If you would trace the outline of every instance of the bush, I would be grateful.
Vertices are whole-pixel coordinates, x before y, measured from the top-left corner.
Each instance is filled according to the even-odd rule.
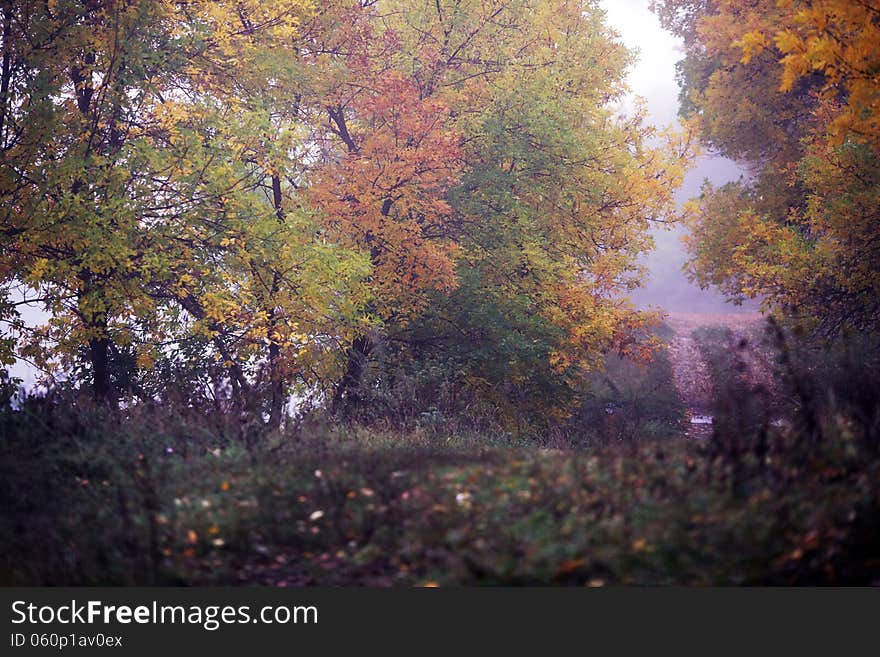
[[[587,379],[586,389],[580,409],[575,418],[575,424],[582,431],[593,434],[597,443],[604,444],[681,437],[683,434],[686,408],[673,382],[673,375],[667,351],[663,348],[647,363],[637,362],[629,358],[613,355],[606,358],[604,371],[592,373]]]
[[[827,352],[781,333],[759,347],[784,376],[777,391],[765,392],[744,374],[754,365],[753,336],[745,347],[723,330],[699,332],[720,396],[714,435],[708,441],[656,440],[680,434],[683,406],[674,393],[668,360],[662,352],[648,365],[611,357],[605,374],[594,374],[581,413],[566,427],[536,433],[533,425],[514,432],[490,418],[482,431],[429,402],[402,374],[397,384],[407,428],[372,417],[368,424],[340,423],[317,412],[257,440],[240,429],[238,414],[185,403],[163,406],[139,404],[112,411],[95,407],[71,390],[26,398],[0,407],[0,583],[9,585],[192,584],[414,585],[434,580],[442,584],[870,584],[880,581],[880,457],[876,448],[876,344],[863,338]],[[785,423],[775,422],[766,393],[790,400]]]
[[[0,577],[6,585],[158,584],[413,585],[433,581],[443,584],[869,584],[880,578],[880,500],[878,463],[833,442],[814,448],[806,459],[795,442],[778,441],[774,461],[763,470],[744,471],[740,491],[733,491],[718,461],[693,441],[633,443],[577,452],[520,448],[514,436],[440,435],[423,429],[408,433],[313,423],[274,446],[250,448],[200,430],[196,418],[180,419],[164,409],[131,409],[121,416],[62,404],[57,400],[33,400],[7,418],[0,469],[4,504],[0,519]]]

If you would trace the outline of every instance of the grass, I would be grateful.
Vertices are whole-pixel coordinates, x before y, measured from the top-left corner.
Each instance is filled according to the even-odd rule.
[[[81,413],[6,414],[0,464],[0,582],[7,585],[161,584],[352,585],[385,586],[441,585],[788,584],[868,584],[880,582],[880,462],[863,456],[846,436],[820,447],[805,447],[795,434],[779,433],[766,456],[741,455],[735,465],[701,443],[680,440],[599,447],[578,451],[524,448],[505,436],[448,436],[428,430],[402,434],[351,427],[313,427],[248,449],[200,426],[199,419],[152,412],[122,420]]]

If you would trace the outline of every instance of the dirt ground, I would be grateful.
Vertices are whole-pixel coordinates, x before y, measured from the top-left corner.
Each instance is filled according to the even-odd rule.
[[[686,405],[693,423],[689,432],[690,437],[699,438],[711,432],[711,423],[700,420],[711,416],[714,394],[713,387],[708,367],[698,346],[692,335],[693,330],[703,327],[727,327],[733,332],[735,340],[748,336],[762,322],[762,315],[758,313],[671,313],[665,321],[676,332],[669,342],[668,349],[675,383]],[[746,360],[754,360],[753,356],[747,356]],[[761,368],[755,364],[756,373]]]

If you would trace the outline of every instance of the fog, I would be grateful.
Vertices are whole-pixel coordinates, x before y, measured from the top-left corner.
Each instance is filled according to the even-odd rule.
[[[675,63],[684,56],[678,39],[661,28],[657,18],[648,8],[649,0],[601,0],[599,4],[606,11],[608,24],[619,33],[620,40],[630,48],[638,51],[638,62],[628,71],[627,82],[631,95],[643,98],[647,102],[648,122],[658,127],[678,125],[678,86],[675,80]],[[644,285],[629,296],[641,308],[658,307],[670,312],[735,312],[756,309],[756,302],[738,306],[727,302],[716,289],[703,290],[689,281],[682,269],[688,257],[681,239],[687,232],[680,226],[670,230],[659,228],[654,231],[656,249],[642,259],[642,263],[648,267],[649,276]],[[686,177],[676,199],[680,205],[698,194],[705,179],[717,186],[739,178],[742,172],[733,161],[717,156],[707,155],[700,158]]]
[[[688,257],[682,239],[687,233],[685,226],[677,226],[669,230],[657,229],[653,231],[656,248],[641,260],[648,267],[649,276],[645,284],[630,295],[634,303],[641,308],[658,307],[670,312],[698,312],[702,313],[755,311],[758,307],[758,302],[749,302],[739,305],[731,304],[715,289],[702,289],[689,281],[682,269]],[[706,179],[717,186],[739,178],[742,172],[733,161],[715,156],[702,156],[686,177],[676,196],[679,205],[700,193],[701,186]]]

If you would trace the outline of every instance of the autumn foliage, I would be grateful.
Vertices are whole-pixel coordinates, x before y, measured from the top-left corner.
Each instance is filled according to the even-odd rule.
[[[643,327],[651,318],[630,308],[623,295],[640,280],[637,257],[650,247],[650,223],[672,217],[672,195],[689,153],[683,141],[664,151],[638,112],[624,117],[615,111],[629,57],[592,3],[512,0],[427,2],[417,0],[236,2],[57,1],[4,3],[2,91],[2,248],[4,361],[23,354],[52,375],[72,372],[97,399],[154,398],[172,379],[185,380],[195,396],[204,388],[278,427],[290,392],[351,406],[390,378],[381,359],[391,356],[414,372],[430,369],[448,383],[514,411],[526,395],[539,411],[565,417],[575,399],[578,374],[599,367],[607,351],[650,353]],[[41,304],[52,314],[45,326],[31,327],[17,316],[22,302]]]
[[[3,0],[0,17],[0,366],[25,358],[43,377],[30,393],[0,367],[0,584],[274,585],[661,584],[877,584],[880,580],[880,166],[880,5],[872,0],[655,0],[662,23],[682,39],[680,130],[651,128],[642,102],[628,95],[624,78],[634,59],[591,0]],[[672,316],[633,308],[627,294],[640,285],[655,226],[689,222],[692,278],[735,299],[759,297],[774,316]],[[741,164],[745,176],[678,208],[674,198],[698,141]]]
[[[687,55],[680,66],[684,113],[694,116],[706,144],[740,163],[749,174],[742,181],[718,189],[706,188],[701,199],[692,205],[692,274],[700,283],[719,285],[732,297],[757,297],[813,333],[834,336],[851,330],[876,331],[880,308],[880,284],[877,211],[880,176],[878,160],[880,65],[880,5],[875,2],[764,0],[759,2],[667,0],[654,5],[667,26],[684,38]]]
[[[314,186],[308,190],[308,200],[320,211],[331,231],[343,241],[370,254],[374,284],[372,305],[379,317],[405,319],[420,310],[426,300],[423,292],[428,289],[449,290],[455,286],[454,260],[456,245],[452,228],[452,210],[446,199],[447,190],[457,182],[460,168],[459,136],[448,124],[449,110],[437,98],[420,99],[418,87],[392,70],[383,74],[357,95],[349,109],[354,118],[353,125],[347,127],[340,111],[338,130],[345,130],[346,153],[316,171]]]

